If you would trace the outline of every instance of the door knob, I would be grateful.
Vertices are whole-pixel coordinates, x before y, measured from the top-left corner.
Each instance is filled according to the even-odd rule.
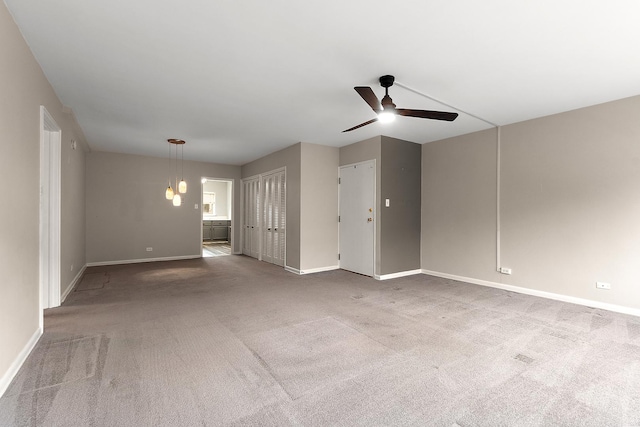
[[[371,222],[374,220],[372,218],[368,218],[367,221],[367,222]]]

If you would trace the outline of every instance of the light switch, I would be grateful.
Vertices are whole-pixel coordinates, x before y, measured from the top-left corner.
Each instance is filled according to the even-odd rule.
[[[194,209],[198,209],[198,204],[195,204],[194,207]]]
[[[388,199],[385,199],[385,205],[386,207],[390,207],[390,199],[386,198]]]

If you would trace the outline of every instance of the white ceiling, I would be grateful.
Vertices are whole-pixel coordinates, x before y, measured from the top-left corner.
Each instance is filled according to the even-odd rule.
[[[185,138],[184,158],[240,165],[300,141],[341,147],[380,134],[423,143],[487,128],[491,125],[463,113],[453,123],[403,117],[388,125],[376,123],[345,134],[340,131],[375,117],[371,110],[352,88],[368,84],[381,98],[378,76],[393,73],[397,82],[499,125],[502,125],[640,94],[640,1],[542,0],[531,2],[504,0],[431,1],[331,0],[312,2],[296,0],[108,0],[4,0],[61,101],[73,110],[93,150],[169,157],[167,138]],[[389,91],[398,108],[451,110],[396,84]]]

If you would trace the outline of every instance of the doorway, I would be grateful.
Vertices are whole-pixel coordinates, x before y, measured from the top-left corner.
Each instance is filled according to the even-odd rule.
[[[39,215],[39,266],[40,288],[40,326],[43,327],[43,309],[60,306],[60,243],[61,171],[61,129],[43,105],[40,110],[40,192]]]
[[[201,219],[202,225],[201,244],[202,256],[207,258],[212,257],[231,255],[232,251],[232,232],[233,228],[232,224],[233,212],[233,180],[206,177],[202,177],[201,182]]]
[[[368,276],[374,276],[375,239],[375,160],[340,167],[339,174],[340,179],[339,190],[339,214],[340,218],[339,225],[340,268]]]

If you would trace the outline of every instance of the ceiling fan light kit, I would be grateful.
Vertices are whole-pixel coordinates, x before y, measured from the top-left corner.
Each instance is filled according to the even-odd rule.
[[[392,112],[387,111],[383,111],[378,114],[378,120],[382,123],[389,123],[394,121],[395,120],[396,114]]]
[[[457,117],[459,113],[455,113],[427,110],[405,109],[397,109],[388,93],[388,88],[392,86],[396,78],[391,75],[386,75],[379,78],[380,85],[385,89],[385,95],[380,102],[371,88],[358,86],[354,88],[356,91],[377,115],[377,117],[348,129],[342,132],[349,132],[375,122],[379,121],[383,123],[388,123],[394,120],[397,115],[404,116],[431,119],[447,121],[454,121]]]

